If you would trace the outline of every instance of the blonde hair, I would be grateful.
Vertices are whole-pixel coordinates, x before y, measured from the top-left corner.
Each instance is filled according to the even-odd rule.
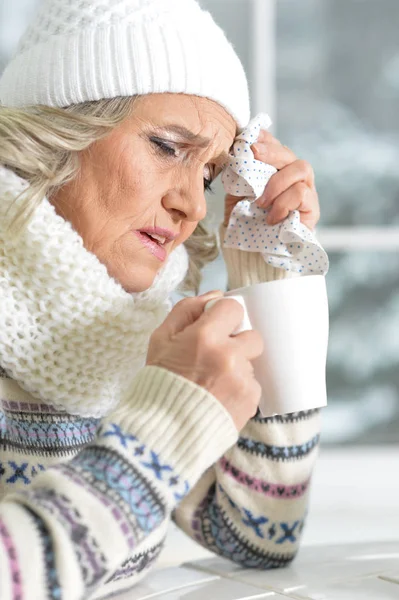
[[[128,96],[73,105],[65,108],[55,108],[43,106],[34,106],[21,109],[0,107],[0,164],[12,170],[30,184],[28,189],[24,194],[24,206],[10,225],[12,230],[16,235],[24,228],[45,196],[50,198],[53,193],[76,176],[79,170],[79,153],[108,134],[126,118],[131,114],[135,99]],[[200,222],[195,231],[185,244],[190,259],[187,277],[183,283],[182,290],[198,292],[202,268],[217,257],[218,253],[216,235],[208,232],[204,224]]]

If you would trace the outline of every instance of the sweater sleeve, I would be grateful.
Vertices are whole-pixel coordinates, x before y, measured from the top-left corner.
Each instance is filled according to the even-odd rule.
[[[245,567],[266,569],[286,566],[292,561],[298,549],[307,510],[311,476],[318,450],[320,425],[320,415],[318,409],[270,418],[262,418],[258,415],[249,421],[240,433],[237,443],[209,469],[175,511],[174,520],[190,536],[208,549]],[[230,249],[223,249],[224,256],[228,272],[229,289],[282,278],[291,275],[267,265],[260,254]]]
[[[102,422],[94,442],[85,448],[70,461],[50,468],[36,478],[27,490],[8,494],[0,504],[0,600],[75,599],[107,596],[126,587],[125,577],[131,586],[144,574],[161,547],[171,512],[195,484],[203,472],[236,442],[237,434],[233,421],[219,402],[209,393],[185,379],[157,367],[145,367],[138,375],[127,397],[110,417]]]

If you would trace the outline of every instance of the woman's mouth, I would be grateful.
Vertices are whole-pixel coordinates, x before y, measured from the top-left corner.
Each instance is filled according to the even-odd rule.
[[[139,230],[134,232],[140,240],[144,246],[146,246],[151,253],[162,262],[164,262],[167,256],[167,251],[165,247],[169,242],[174,240],[177,236],[172,232],[159,228],[149,228],[147,229]]]

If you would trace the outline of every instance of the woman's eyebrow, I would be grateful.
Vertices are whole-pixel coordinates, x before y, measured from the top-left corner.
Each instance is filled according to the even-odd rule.
[[[173,125],[164,126],[160,128],[163,131],[176,134],[183,138],[187,141],[196,145],[200,147],[205,148],[209,146],[212,140],[210,138],[204,137],[191,131],[185,127],[180,125],[175,125],[171,124]]]
[[[207,148],[211,144],[212,140],[209,138],[196,134],[185,127],[180,125],[171,124],[171,125],[161,127],[160,129],[166,132],[170,133],[174,133],[185,139],[187,141],[201,148]],[[214,159],[215,164],[219,165],[224,165],[229,158],[228,152],[222,152],[219,156]]]

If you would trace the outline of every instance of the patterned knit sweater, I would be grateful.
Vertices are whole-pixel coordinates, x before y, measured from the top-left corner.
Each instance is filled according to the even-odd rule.
[[[161,551],[169,520],[173,519],[187,534],[210,550],[246,567],[264,569],[287,566],[296,554],[305,519],[311,473],[316,457],[319,438],[319,413],[312,411],[265,419],[254,417],[238,435],[229,416],[209,393],[185,379],[156,367],[144,367],[135,378],[128,397],[104,420],[73,416],[38,401],[0,369],[0,600],[29,600],[99,598],[129,588],[147,573]],[[255,254],[229,250],[225,255],[231,288],[285,276],[284,272],[271,269]]]

